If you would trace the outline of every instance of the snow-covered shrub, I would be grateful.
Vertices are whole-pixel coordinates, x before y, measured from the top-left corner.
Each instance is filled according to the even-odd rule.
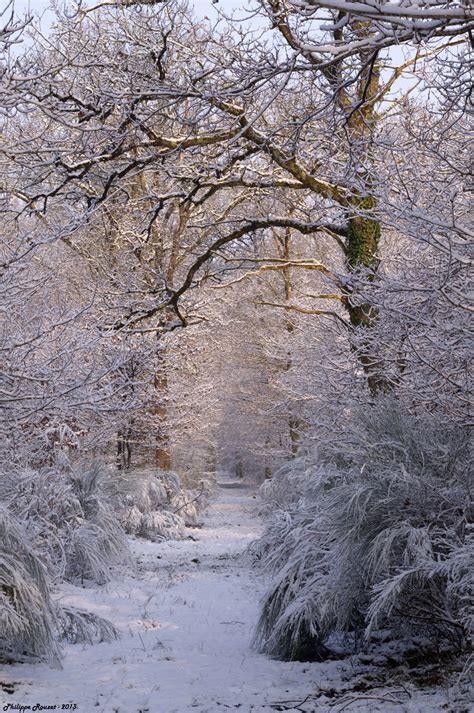
[[[121,525],[126,533],[135,536],[139,534],[141,527],[143,518],[143,514],[135,504],[130,507],[122,508],[118,510],[118,517]]]
[[[57,623],[60,639],[71,644],[91,644],[110,641],[114,639],[118,638],[118,632],[111,622],[93,613],[74,607],[63,605],[58,608],[57,617]]]
[[[26,526],[30,537],[52,576],[57,579],[66,579],[70,581],[87,580],[102,583],[110,579],[110,566],[128,557],[128,546],[126,538],[114,512],[111,500],[106,490],[107,474],[101,467],[96,465],[89,468],[78,468],[73,472],[51,469],[23,472],[4,472],[0,479],[0,495],[9,508]]]
[[[351,429],[339,435],[337,448],[328,445],[315,462],[308,459],[305,473],[306,487],[302,487],[301,462],[296,465],[296,489],[299,497],[295,501],[291,466],[284,468],[266,488],[267,503],[273,488],[278,507],[254,550],[276,577],[264,599],[255,641],[264,651],[284,659],[324,657],[330,636],[344,632],[355,640],[363,631],[367,640],[379,628],[391,629],[393,637],[421,633],[458,651],[467,645],[472,625],[472,587],[473,583],[472,510],[469,482],[469,435],[464,428],[445,423],[441,417],[428,414],[415,417],[390,397],[367,409],[353,414]],[[281,500],[286,488],[289,494],[286,508]]]
[[[295,499],[290,468],[285,468],[277,473],[272,481],[279,506],[271,517],[262,537],[250,547],[266,569],[274,575],[271,585],[264,598],[255,639],[256,644],[266,653],[285,660],[316,660],[324,657],[326,651],[324,643],[330,632],[329,620],[324,616],[326,601],[326,583],[330,564],[329,559],[328,532],[324,530],[324,483],[328,472],[307,464],[307,487],[301,490],[299,499]],[[271,502],[271,483],[266,482],[264,492],[266,506]],[[286,487],[289,494],[289,504],[285,510],[280,496]]]
[[[65,473],[48,468],[40,470],[18,471],[12,469],[3,471],[0,475],[0,498],[26,527],[30,540],[35,543],[35,547],[50,574],[57,579],[63,579],[66,567],[66,533],[81,515],[80,505],[73,493],[71,484]]]
[[[195,526],[198,522],[199,512],[199,508],[197,499],[198,495],[192,490],[187,490],[178,494],[172,499],[172,505],[175,514],[178,514],[184,521],[187,526]]]
[[[164,510],[162,511],[156,511],[143,514],[138,535],[147,539],[154,541],[160,541],[170,539],[178,539],[182,538],[185,525],[184,520],[176,514]]]
[[[180,518],[172,519],[170,510],[172,498],[180,491],[179,478],[175,474],[156,470],[127,470],[119,473],[114,477],[111,486],[113,490],[113,497],[117,505],[117,515],[121,525],[128,534],[139,536],[155,541],[167,539],[180,539],[184,530],[184,521]]]
[[[10,661],[23,661],[29,658],[58,662],[61,654],[60,642],[64,640],[70,643],[92,643],[96,641],[108,641],[118,635],[111,623],[97,615],[55,602],[52,596],[52,584],[65,576],[71,579],[86,577],[98,581],[109,579],[109,565],[117,557],[124,557],[125,536],[115,521],[114,514],[101,498],[101,489],[98,483],[99,470],[80,471],[73,477],[51,472],[30,473],[2,479],[2,497],[9,495],[8,508],[0,505],[0,658]],[[23,523],[11,511],[16,510],[22,517]]]
[[[143,513],[162,508],[168,503],[168,493],[162,480],[152,471],[130,470],[123,470],[116,474],[112,480],[111,485],[114,499],[117,504],[122,506],[125,512],[128,508],[134,508]]]
[[[305,457],[300,456],[282,465],[275,474],[274,477],[264,481],[260,488],[260,514],[265,515],[280,510],[285,510],[299,502],[308,487],[308,479],[307,475],[308,461]],[[288,486],[291,478],[291,489]]]
[[[129,470],[120,472],[112,481],[113,497],[118,505],[117,512],[121,525],[127,533],[156,541],[168,539],[178,539],[183,537],[185,526],[197,525],[199,512],[207,504],[211,489],[210,484],[201,480],[194,490],[183,489],[178,474],[169,471],[153,470]]]
[[[33,658],[58,664],[61,656],[60,641],[91,644],[99,641],[109,641],[118,635],[114,626],[105,619],[87,611],[55,602],[51,595],[50,579],[46,568],[29,542],[29,533],[4,506],[0,506],[0,659],[7,661],[23,661]]]
[[[55,607],[51,600],[46,570],[29,543],[27,534],[20,524],[4,507],[0,507],[0,658],[8,660],[23,660],[27,657],[37,657],[56,662],[59,658],[59,649],[55,637]]]
[[[126,560],[128,556],[128,546],[124,531],[119,524],[111,503],[107,498],[102,480],[102,470],[96,466],[89,469],[79,470],[72,479],[72,488],[81,508],[82,515],[77,526],[72,530],[67,542],[66,561],[66,579],[73,581],[79,578],[94,581],[100,584],[110,580],[110,565]]]
[[[209,502],[214,488],[214,485],[211,480],[202,477],[193,488],[185,488],[172,496],[171,503],[171,507],[174,513],[183,518],[187,526],[194,526],[198,524],[199,515],[205,508]]]

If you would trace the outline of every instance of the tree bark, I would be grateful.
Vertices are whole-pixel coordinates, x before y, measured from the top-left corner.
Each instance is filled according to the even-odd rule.
[[[154,383],[156,394],[156,402],[153,408],[153,414],[156,420],[154,428],[156,433],[155,462],[156,466],[162,470],[171,470],[171,456],[168,435],[166,431],[166,426],[168,419],[167,399],[168,385],[167,375],[165,370],[160,370],[155,374]]]

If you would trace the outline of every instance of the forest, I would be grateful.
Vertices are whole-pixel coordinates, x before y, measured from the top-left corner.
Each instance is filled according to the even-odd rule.
[[[0,0],[0,689],[3,711],[34,704],[91,713],[214,713],[228,707],[256,713],[332,711],[468,712],[472,679],[474,535],[472,461],[473,250],[472,197],[472,88],[474,11],[470,0],[77,0],[62,2]]]

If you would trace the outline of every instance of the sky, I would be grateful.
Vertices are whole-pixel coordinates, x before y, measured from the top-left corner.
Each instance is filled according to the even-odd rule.
[[[52,0],[14,0],[15,8],[17,13],[21,14],[25,11],[41,14],[48,10]],[[213,11],[214,5],[212,0],[194,0],[193,4],[197,13],[203,15]],[[244,0],[219,0],[219,5],[224,11],[238,8],[243,5]],[[7,4],[8,0],[0,0],[0,10]],[[97,4],[91,0],[88,0],[87,5]],[[46,12],[45,20],[47,23],[49,13]]]
[[[48,28],[54,16],[50,9],[51,0],[13,0],[17,15],[21,15],[25,12],[29,11],[35,14],[42,16],[41,25],[43,32],[47,32]],[[203,16],[208,15],[211,19],[215,14],[216,3],[211,0],[191,0],[197,15]],[[229,12],[244,7],[249,4],[249,0],[217,0],[219,8],[225,12]],[[404,53],[402,49],[396,47],[391,49],[390,55],[393,65],[403,61]],[[405,90],[414,82],[412,80],[402,77],[397,84],[400,89]],[[101,0],[85,0],[85,4],[90,6],[98,4]],[[8,4],[9,0],[0,0],[0,13]],[[68,0],[60,0],[61,3],[67,4]]]

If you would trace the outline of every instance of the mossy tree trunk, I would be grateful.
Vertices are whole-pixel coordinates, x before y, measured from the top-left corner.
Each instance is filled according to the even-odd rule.
[[[355,201],[358,211],[349,217],[348,223],[346,249],[346,261],[351,272],[363,270],[367,281],[376,281],[379,262],[379,250],[381,235],[381,224],[375,215],[376,203],[375,199],[369,196]],[[373,335],[371,331],[378,319],[378,307],[372,303],[361,300],[352,286],[351,291],[346,296],[345,303],[349,316],[351,324],[359,330],[359,341],[356,349],[359,361],[365,372],[369,389],[373,395],[388,391],[391,387],[384,371],[383,360]],[[366,330],[365,335],[361,335],[361,330]]]
[[[392,388],[384,368],[384,361],[380,352],[380,348],[371,332],[379,317],[379,312],[377,306],[367,301],[361,301],[353,285],[346,296],[345,303],[351,323],[358,331],[358,343],[356,348],[358,359],[364,370],[370,392],[374,395],[387,392]],[[357,212],[349,218],[348,224],[346,248],[346,258],[350,272],[364,270],[364,279],[370,282],[376,280],[379,263],[379,250],[381,235],[381,228],[380,223],[375,214],[376,202],[374,198],[369,196],[357,201]]]
[[[340,106],[347,118],[345,125],[352,173],[357,176],[359,185],[354,191],[348,211],[346,245],[346,263],[350,273],[363,273],[363,279],[370,282],[376,280],[380,260],[379,255],[381,235],[381,227],[377,212],[377,203],[373,190],[374,178],[374,162],[372,153],[373,139],[377,121],[375,107],[380,90],[380,69],[376,53],[363,53],[360,58],[363,67],[358,80],[355,95],[350,97],[344,88],[338,94]],[[368,387],[373,395],[389,389],[388,381],[383,373],[383,363],[371,333],[367,331],[366,337],[362,337],[357,347],[357,355],[366,375]],[[361,301],[353,284],[345,296],[344,303],[348,311],[350,322],[355,328],[370,330],[375,324],[378,318],[378,310],[376,305]],[[369,23],[357,23],[357,28],[370,33]]]

